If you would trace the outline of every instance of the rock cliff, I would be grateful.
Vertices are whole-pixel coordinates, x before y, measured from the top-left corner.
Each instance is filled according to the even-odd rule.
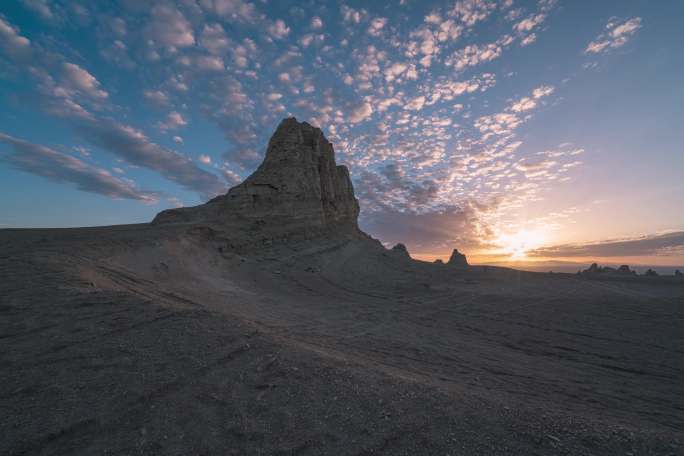
[[[359,211],[348,169],[344,166],[336,164],[333,146],[325,137],[321,130],[305,122],[300,123],[294,118],[287,118],[282,121],[269,141],[264,160],[255,172],[240,184],[230,189],[227,194],[214,198],[205,204],[193,207],[166,210],[158,214],[153,221],[154,224],[176,223],[203,223],[215,226],[248,225],[254,229],[279,233],[295,232],[306,237],[319,233],[332,231],[353,234],[360,234],[357,222]]]

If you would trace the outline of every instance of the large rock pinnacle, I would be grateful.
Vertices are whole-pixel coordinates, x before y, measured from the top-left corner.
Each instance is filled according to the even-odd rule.
[[[359,208],[347,167],[336,165],[333,147],[320,130],[305,122],[300,123],[294,117],[282,120],[269,142],[264,160],[257,170],[242,183],[230,189],[227,194],[215,198],[205,204],[194,207],[166,210],[156,216],[153,223],[209,223],[213,225],[252,224],[264,230],[282,232],[297,231],[314,234],[323,231],[341,231],[355,233],[359,232],[357,222]]]
[[[448,265],[452,266],[463,267],[467,267],[468,263],[465,255],[459,252],[458,249],[454,249],[447,263]]]

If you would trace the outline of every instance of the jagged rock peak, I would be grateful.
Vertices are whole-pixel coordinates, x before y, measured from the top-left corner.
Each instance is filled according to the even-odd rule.
[[[254,173],[238,185],[230,189],[226,195],[219,196],[200,206],[163,211],[155,217],[154,223],[196,222],[229,223],[241,218],[281,231],[298,230],[344,229],[358,231],[357,221],[359,210],[349,172],[345,166],[336,164],[333,146],[325,137],[320,129],[292,117],[282,120],[269,141],[264,160]]]
[[[398,243],[390,250],[394,253],[397,254],[402,257],[409,258],[410,258],[410,255],[406,247],[403,243]]]
[[[454,249],[447,263],[448,265],[455,266],[468,266],[468,263],[465,255],[460,253],[458,249]]]

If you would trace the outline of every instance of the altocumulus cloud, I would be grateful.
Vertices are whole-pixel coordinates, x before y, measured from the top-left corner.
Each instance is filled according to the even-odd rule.
[[[607,31],[598,36],[596,40],[592,41],[585,50],[585,53],[601,53],[613,49],[618,48],[626,44],[629,40],[642,26],[642,20],[638,16],[625,21],[618,21],[612,18],[605,27]]]
[[[488,90],[507,77],[500,69],[515,46],[543,41],[555,1],[549,0],[528,3],[488,0],[452,0],[448,2],[425,2],[423,14],[414,15],[408,7],[382,8],[333,0],[321,3],[314,16],[302,8],[270,8],[268,3],[249,0],[205,0],[170,2],[121,2],[82,2],[78,10],[69,2],[43,2],[59,20],[38,34],[13,17],[0,16],[0,52],[13,67],[9,74],[24,78],[42,110],[68,124],[92,149],[93,164],[104,152],[135,166],[151,169],[172,182],[207,198],[238,182],[260,161],[273,128],[283,116],[293,115],[321,127],[338,152],[338,160],[350,166],[368,230],[386,240],[400,240],[422,250],[481,244],[493,237],[487,221],[498,212],[514,210],[524,201],[541,197],[552,178],[577,161],[569,156],[534,157],[518,127],[530,121],[552,96],[554,80],[525,81],[504,97]],[[217,129],[225,138],[209,156],[191,150],[193,138],[210,129]],[[81,46],[64,31],[75,30],[99,49],[101,58],[83,58],[64,50]],[[634,24],[618,24],[602,31],[613,39],[631,35]],[[149,107],[160,111],[141,117],[127,115]],[[124,93],[139,93],[138,99],[120,96]],[[488,27],[485,38],[474,27]]]
[[[141,190],[131,181],[116,177],[104,169],[90,165],[75,157],[61,153],[45,146],[34,144],[5,134],[0,132],[0,141],[13,147],[12,153],[0,155],[0,160],[19,170],[41,176],[54,182],[75,184],[78,189],[84,191],[119,199],[130,199],[152,204],[157,202],[160,193]]]
[[[189,158],[159,145],[152,141],[140,130],[115,120],[98,116],[94,113],[110,106],[104,104],[110,97],[95,76],[80,66],[63,60],[60,56],[42,52],[33,55],[41,67],[28,66],[27,73],[37,82],[37,92],[40,96],[40,103],[48,113],[69,121],[71,125],[85,140],[134,165],[152,169],[171,181],[189,190],[198,192],[205,200],[224,192],[227,186],[217,175],[201,169]],[[177,20],[172,30],[165,31],[160,41],[168,46],[181,46],[191,44],[191,36],[184,31],[187,23],[175,13],[166,9],[154,8],[154,14]],[[51,154],[37,146],[31,150],[23,141],[13,139],[11,143],[17,148],[21,144],[21,151],[32,150],[34,156],[38,151],[72,170],[83,169],[77,162],[70,162],[55,151]],[[12,47],[30,46],[30,41],[19,36],[16,28],[6,25],[0,16],[0,34],[12,38]],[[163,131],[183,127],[188,122],[178,113],[172,110],[165,122],[160,122],[159,126]],[[21,158],[15,158],[13,164],[24,163]],[[158,98],[165,94],[160,91],[151,97]],[[60,74],[59,80],[55,80],[51,73]],[[5,135],[3,142],[10,142],[10,137]],[[44,168],[41,175],[47,175],[49,170]],[[132,196],[135,192],[122,193]],[[40,169],[34,166],[25,169]],[[84,181],[82,175],[78,182]],[[70,181],[63,177],[61,181]],[[118,192],[104,193],[110,195]]]

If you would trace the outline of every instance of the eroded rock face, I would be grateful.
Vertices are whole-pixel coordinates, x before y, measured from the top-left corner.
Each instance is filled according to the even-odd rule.
[[[454,249],[447,263],[448,265],[452,266],[456,266],[463,267],[468,266],[468,263],[465,255],[460,253],[457,249]]]
[[[391,251],[398,256],[405,258],[410,259],[410,255],[406,247],[403,243],[399,243],[392,247]]]
[[[166,210],[156,215],[153,224],[203,222],[217,225],[226,224],[250,224],[260,230],[287,231],[297,231],[301,233],[313,233],[323,231],[359,232],[357,222],[359,207],[347,167],[336,164],[333,146],[325,137],[321,130],[305,122],[300,123],[294,118],[287,118],[282,121],[269,142],[264,160],[257,170],[242,183],[230,189],[226,195],[219,196],[200,206]]]

